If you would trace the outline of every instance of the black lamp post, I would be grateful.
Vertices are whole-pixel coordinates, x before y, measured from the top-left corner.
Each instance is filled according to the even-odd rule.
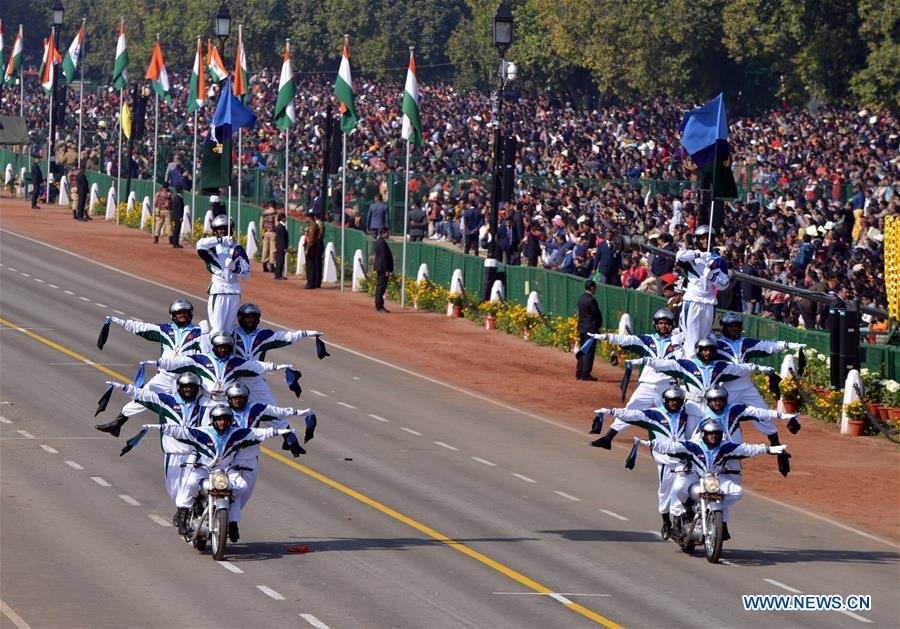
[[[224,0],[215,14],[214,23],[214,27],[215,33],[219,40],[220,54],[224,61],[225,52],[224,48],[225,42],[230,33],[231,18],[229,8]]]
[[[51,109],[49,131],[50,139],[48,149],[49,153],[48,158],[48,179],[50,172],[55,171],[55,142],[56,128],[58,124],[57,119],[56,112],[61,111],[65,111],[65,105],[61,106],[55,100]],[[51,10],[51,15],[54,34],[54,39],[53,43],[55,50],[59,51],[60,30],[63,23],[64,9],[61,0],[54,0]],[[60,98],[60,91],[57,89],[59,68],[53,68],[53,79],[51,88],[54,99]],[[50,202],[50,193],[48,188],[48,195],[47,201]],[[53,63],[53,59],[48,59],[49,63]]]
[[[503,165],[501,123],[503,93],[512,73],[510,69],[511,64],[507,64],[505,56],[512,42],[513,30],[513,16],[509,8],[505,3],[501,3],[493,19],[493,43],[501,59],[498,74],[498,84],[497,91],[492,97],[492,123],[494,127],[492,168],[491,207],[489,222],[489,231],[491,239],[488,250],[488,259],[485,264],[483,297],[489,298],[492,286],[497,276],[498,240],[498,223],[499,205],[502,189],[502,171]]]

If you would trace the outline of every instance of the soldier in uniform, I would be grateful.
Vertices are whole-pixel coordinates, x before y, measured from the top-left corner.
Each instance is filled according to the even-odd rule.
[[[261,230],[262,234],[261,253],[261,259],[264,272],[275,272],[276,254],[276,222],[277,212],[275,208],[274,203],[270,201],[261,215]]]

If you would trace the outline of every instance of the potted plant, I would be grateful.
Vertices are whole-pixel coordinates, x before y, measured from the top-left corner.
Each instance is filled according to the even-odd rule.
[[[781,394],[782,408],[785,413],[795,413],[799,410],[800,395],[798,381],[792,376],[788,376],[782,380],[780,386]]]
[[[462,309],[465,302],[465,298],[464,294],[460,292],[460,293],[451,294],[448,298],[448,316],[459,318],[462,316]]]
[[[484,318],[484,326],[486,330],[495,330],[496,328],[497,317],[500,311],[503,307],[503,302],[498,300],[496,301],[491,301],[483,302],[479,305],[479,309],[482,310]]]
[[[862,436],[864,432],[867,415],[865,408],[861,400],[857,400],[845,406],[845,412],[847,416],[850,435],[855,437]]]
[[[882,380],[883,387],[882,398],[882,402],[885,408],[880,413],[879,418],[884,419],[895,420],[900,419],[900,389],[900,383],[893,380]]]

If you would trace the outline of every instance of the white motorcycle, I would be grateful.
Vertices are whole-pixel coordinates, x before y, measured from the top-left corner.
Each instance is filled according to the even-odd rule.
[[[721,486],[717,473],[704,473],[697,482],[689,488],[689,495],[693,503],[694,516],[690,519],[682,521],[681,536],[673,535],[684,553],[692,553],[697,544],[703,543],[707,560],[712,563],[718,563],[721,552],[723,541],[723,503],[724,495],[720,490]]]
[[[217,561],[223,560],[228,536],[228,518],[232,497],[232,490],[227,469],[215,466],[209,467],[195,462],[194,466],[208,470],[209,475],[201,484],[201,488],[188,517],[189,532],[184,536],[185,541],[191,543],[192,547],[200,552],[205,551],[208,542],[210,542],[212,558]],[[238,467],[232,469],[243,469]]]

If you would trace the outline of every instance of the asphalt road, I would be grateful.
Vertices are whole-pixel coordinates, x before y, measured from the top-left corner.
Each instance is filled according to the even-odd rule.
[[[632,473],[623,468],[624,446],[607,452],[586,447],[587,434],[566,425],[484,399],[331,344],[331,357],[318,362],[312,342],[306,339],[269,357],[301,368],[304,395],[298,402],[279,378],[271,377],[273,388],[282,404],[315,408],[319,418],[317,436],[298,463],[283,458],[277,440],[261,458],[259,483],[241,522],[242,537],[221,565],[191,550],[167,523],[174,510],[163,489],[161,452],[151,437],[124,458],[117,455],[124,442],[94,431],[93,411],[110,371],[130,380],[138,360],[155,358],[159,348],[114,326],[103,353],[94,345],[104,315],[116,311],[148,321],[166,321],[169,301],[183,294],[3,231],[0,236],[0,571],[1,627],[569,627],[601,624],[634,627],[900,627],[898,547],[751,495],[735,507],[723,565],[709,565],[699,553],[690,558],[656,536],[655,466],[643,455]],[[741,594],[871,594],[869,611],[743,611]],[[101,421],[113,418],[126,398],[117,393]],[[291,326],[328,330],[328,322],[299,320]],[[199,319],[206,315],[199,285],[192,300]],[[126,424],[123,437],[137,433],[146,413]],[[292,555],[286,548],[306,544],[314,552]],[[547,395],[558,394],[549,381]]]

